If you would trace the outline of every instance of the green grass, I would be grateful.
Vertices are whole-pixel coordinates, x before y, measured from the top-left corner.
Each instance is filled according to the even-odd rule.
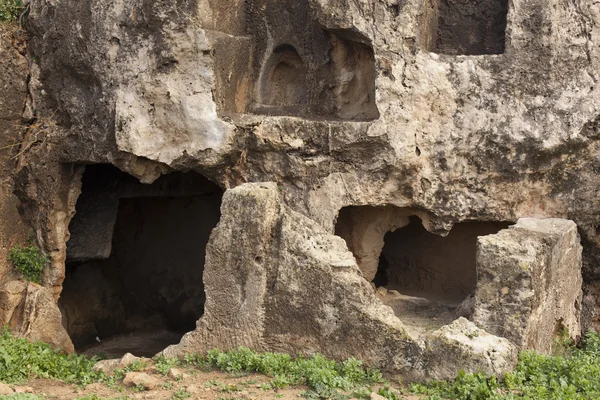
[[[259,372],[272,378],[264,387],[269,390],[280,389],[292,385],[306,385],[310,389],[302,394],[309,399],[325,398],[344,399],[351,397],[367,399],[373,390],[390,400],[401,400],[401,391],[420,394],[431,400],[451,399],[466,400],[514,400],[518,399],[543,400],[550,399],[573,400],[591,400],[600,398],[600,334],[588,333],[581,348],[567,347],[558,356],[546,356],[531,352],[523,352],[515,371],[502,377],[461,373],[452,381],[435,381],[424,384],[413,384],[399,391],[391,388],[379,371],[367,368],[359,361],[352,358],[340,363],[328,359],[318,354],[308,358],[294,358],[286,354],[272,353],[258,353],[242,347],[231,351],[210,350],[207,355],[189,355],[180,360],[158,357],[153,360],[158,372],[166,376],[170,368],[177,366],[193,367],[208,370],[216,368],[237,375]],[[69,383],[84,385],[94,382],[103,382],[111,385],[123,377],[126,372],[143,369],[146,365],[146,361],[134,363],[117,372],[110,378],[91,369],[97,359],[74,355],[64,355],[41,343],[34,344],[22,339],[16,339],[5,329],[0,336],[0,382],[17,383],[35,377],[56,379]],[[205,385],[217,388],[219,393],[234,394],[244,385],[223,385],[216,381],[207,381]],[[30,400],[39,397],[19,394],[1,398]],[[179,389],[172,398],[183,399],[189,394]],[[81,399],[98,400],[97,396],[92,395]]]
[[[20,16],[23,9],[23,4],[22,0],[0,0],[0,23],[16,23],[19,19]]]
[[[14,338],[8,330],[4,329],[0,335],[0,381],[7,383],[17,383],[35,377],[57,379],[68,383],[87,384],[101,380],[105,375],[92,371],[93,364],[98,360],[78,355],[65,355],[53,349],[50,345],[43,343],[31,343],[27,340]]]

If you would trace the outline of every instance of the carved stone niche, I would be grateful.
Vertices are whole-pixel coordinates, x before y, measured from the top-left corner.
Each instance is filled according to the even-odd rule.
[[[216,34],[215,61],[217,92],[216,100],[224,114],[240,114],[244,113],[297,116],[307,119],[365,121],[377,119],[379,115],[375,95],[375,55],[370,40],[360,32],[346,29],[330,29],[323,26],[313,17],[307,1],[252,0],[247,2],[244,22],[246,37]],[[239,26],[231,32],[239,35]]]

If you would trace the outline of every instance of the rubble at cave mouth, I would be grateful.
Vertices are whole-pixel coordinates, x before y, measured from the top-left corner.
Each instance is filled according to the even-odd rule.
[[[142,184],[130,176],[109,165],[93,165],[87,167],[83,177],[82,192],[76,207],[76,214],[70,224],[71,238],[67,245],[66,277],[59,303],[63,316],[63,323],[77,350],[88,354],[109,353],[113,356],[128,352],[149,356],[178,341],[185,332],[192,330],[204,311],[205,294],[202,280],[206,246],[210,233],[219,221],[222,189],[202,176],[192,172],[165,175],[150,185]]]

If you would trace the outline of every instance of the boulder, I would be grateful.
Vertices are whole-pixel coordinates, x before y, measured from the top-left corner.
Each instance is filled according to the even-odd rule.
[[[132,363],[136,361],[140,361],[143,359],[130,354],[132,353],[127,353],[120,359],[116,359],[102,360],[96,363],[93,367],[93,371],[101,371],[108,375],[112,374],[116,369],[122,369]]]
[[[0,289],[0,323],[8,326],[16,336],[26,338],[33,341],[40,341],[48,343],[68,353],[72,353],[75,349],[62,324],[62,316],[50,290],[36,284],[19,281],[10,281]]]
[[[124,385],[139,387],[142,387],[146,390],[152,390],[162,383],[159,379],[148,374],[143,372],[128,372],[125,376],[123,382]]]
[[[295,354],[311,354],[319,352],[336,359],[357,357],[372,365],[390,370],[407,371],[420,359],[421,351],[418,341],[410,337],[392,310],[378,300],[369,283],[362,275],[353,256],[342,239],[329,233],[313,221],[286,206],[276,185],[272,183],[242,185],[226,192],[223,199],[220,222],[213,231],[207,249],[204,277],[207,298],[204,315],[197,324],[197,329],[185,335],[180,344],[168,347],[163,353],[170,357],[190,353],[201,353],[213,348],[228,349],[243,345],[261,351],[285,352]]]
[[[463,370],[469,372],[483,372],[489,374],[501,374],[514,368],[518,360],[518,349],[509,340],[492,335],[478,327],[473,323],[462,317],[432,333],[426,338],[427,348],[427,365],[425,369],[428,379],[444,379],[449,380],[454,379],[459,371]]]
[[[489,332],[509,339],[521,349],[533,349],[550,354],[555,337],[564,333],[575,340],[581,333],[582,271],[582,252],[577,225],[572,221],[561,219],[543,219],[523,218],[515,225],[494,235],[483,236],[478,239],[477,263],[478,280],[476,289],[473,319],[476,324]]]

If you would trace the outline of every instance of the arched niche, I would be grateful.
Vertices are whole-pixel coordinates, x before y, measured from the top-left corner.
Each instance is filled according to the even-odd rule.
[[[292,46],[288,44],[283,44],[276,47],[266,64],[264,70],[264,76],[261,86],[261,103],[267,106],[284,107],[296,107],[307,103],[306,67],[302,59],[296,49]]]

